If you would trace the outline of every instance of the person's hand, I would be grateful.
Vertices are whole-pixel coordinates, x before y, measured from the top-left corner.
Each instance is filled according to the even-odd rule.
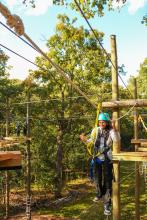
[[[80,139],[82,142],[86,142],[87,140],[86,136],[82,133],[80,136]]]

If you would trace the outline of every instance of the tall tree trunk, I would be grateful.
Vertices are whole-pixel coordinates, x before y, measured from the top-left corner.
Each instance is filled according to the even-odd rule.
[[[10,192],[9,177],[9,173],[7,170],[5,173],[5,200],[6,208],[5,206],[6,210],[6,214],[5,212],[6,220],[9,216],[9,196]],[[6,137],[10,136],[9,135],[9,99],[10,98],[6,97]]]
[[[64,124],[64,92],[65,91],[61,90],[63,92],[61,93],[62,97],[61,102],[62,100],[61,109],[61,120],[58,121],[58,125],[57,138],[57,156],[56,167],[56,171],[55,188],[56,188],[55,191],[55,197],[57,198],[61,197],[61,193],[63,185],[62,178],[62,173],[63,167],[62,163],[63,157],[63,148],[62,144],[63,146],[62,139],[63,141]]]
[[[55,187],[56,188],[55,193],[55,197],[57,198],[61,197],[62,185],[62,156],[63,158],[62,149],[62,132],[60,126],[59,127],[59,128],[57,132],[57,155],[56,168],[56,172]]]
[[[26,166],[27,174],[26,191],[27,196],[26,201],[26,216],[27,220],[31,220],[31,157],[30,144],[31,146],[30,140],[27,140],[27,145],[26,149],[27,155],[27,162]],[[30,114],[30,94],[28,91],[27,98],[27,115],[26,119],[27,127],[27,138],[30,138],[30,118],[29,120]]]

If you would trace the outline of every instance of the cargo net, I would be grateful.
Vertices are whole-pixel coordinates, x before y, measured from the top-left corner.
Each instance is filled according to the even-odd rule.
[[[140,193],[139,208],[138,206],[139,211],[140,219],[143,220],[147,219],[147,162],[121,162],[121,166],[120,170],[121,174],[120,186],[121,202],[121,219],[124,220],[134,220],[136,214],[135,213],[135,193],[136,187],[135,180],[136,172],[138,172],[139,176]]]
[[[26,182],[26,171],[25,153],[23,153],[22,156],[22,167],[21,169],[2,171],[0,171],[0,215],[0,219],[4,219],[4,217],[7,217],[27,211],[26,210],[26,186],[25,188]]]

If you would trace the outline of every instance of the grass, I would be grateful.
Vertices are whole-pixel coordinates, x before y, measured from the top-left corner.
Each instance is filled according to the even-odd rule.
[[[67,204],[62,205],[57,207],[53,206],[49,208],[41,208],[36,211],[35,210],[35,214],[42,215],[47,215],[60,217],[64,217],[69,219],[88,220],[103,220],[107,219],[103,213],[103,202],[95,203],[91,200],[95,197],[95,188],[93,184],[87,179],[82,179],[72,180],[67,183],[63,193],[66,196],[68,191],[73,191],[78,192],[77,198],[73,201]],[[135,172],[128,176],[133,171],[135,166],[133,162],[121,162],[121,182],[120,186],[121,194],[121,220],[134,220],[135,210]],[[142,216],[146,214],[147,210],[146,209],[146,205],[147,195],[145,195],[145,186],[143,177],[141,177],[141,185],[140,208],[140,212]],[[48,198],[47,196],[47,201],[54,199],[50,194]],[[112,216],[110,216],[108,220],[112,220]],[[3,211],[0,206],[0,214],[2,210]],[[34,195],[36,192],[34,189]]]
[[[95,204],[92,200],[95,195],[94,190],[94,186],[86,179],[82,179],[84,180],[77,180],[71,181],[67,184],[66,189],[71,190],[78,190],[79,194],[78,199],[75,201],[62,207],[56,208],[52,208],[44,210],[43,209],[39,210],[40,215],[41,214],[47,214],[64,217],[80,219],[81,220],[103,220],[106,218],[103,214],[103,206],[102,202],[96,203]],[[122,180],[120,189],[121,191],[121,219],[123,220],[127,219],[132,220],[134,220],[135,210],[135,171],[131,176],[127,176],[134,170],[134,162],[121,162],[121,180]],[[145,215],[146,213],[146,202],[145,187],[143,177],[141,177],[141,186],[140,211],[141,215]],[[109,217],[110,220],[113,217]]]

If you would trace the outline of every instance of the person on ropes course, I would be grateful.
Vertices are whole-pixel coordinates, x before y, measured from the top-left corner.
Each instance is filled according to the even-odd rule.
[[[96,187],[96,196],[93,201],[96,202],[102,199],[103,197],[104,205],[104,214],[106,215],[110,215],[111,213],[111,205],[112,183],[113,176],[112,172],[113,170],[112,157],[112,150],[111,150],[113,142],[116,142],[120,140],[120,136],[118,132],[115,127],[115,123],[110,121],[110,117],[108,113],[100,113],[98,117],[98,125],[92,130],[91,134],[90,139],[86,139],[88,138],[82,134],[81,133],[80,138],[87,146],[91,144],[94,146],[93,151],[93,158],[91,162],[91,164],[94,170],[94,179]]]

